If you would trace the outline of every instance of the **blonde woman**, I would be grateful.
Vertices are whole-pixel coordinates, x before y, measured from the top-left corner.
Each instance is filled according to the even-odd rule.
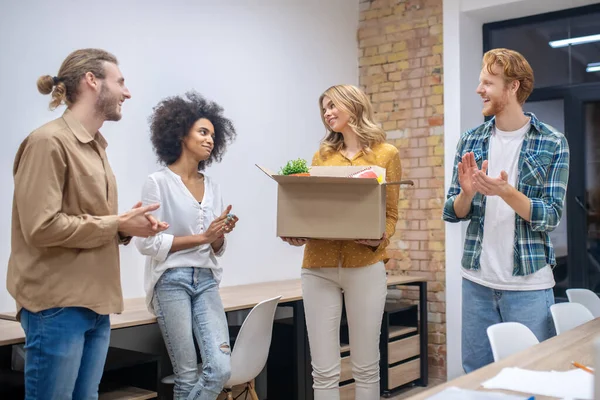
[[[341,363],[339,338],[343,291],[348,322],[353,376],[356,386],[356,400],[370,400],[379,398],[379,336],[387,289],[384,263],[389,239],[394,234],[398,215],[399,186],[392,185],[387,187],[386,204],[386,231],[381,239],[373,240],[340,241],[287,238],[282,239],[295,247],[305,245],[302,275],[303,296],[312,362],[315,400],[338,400]],[[368,98],[359,88],[349,85],[338,85],[328,89],[320,96],[319,103],[321,114],[327,133],[312,161],[312,166],[335,166],[376,165],[386,169],[386,181],[399,181],[401,177],[401,164],[397,148],[385,142],[386,134],[373,120],[373,110]]]

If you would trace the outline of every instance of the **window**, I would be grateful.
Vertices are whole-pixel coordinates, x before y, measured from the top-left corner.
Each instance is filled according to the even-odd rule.
[[[595,82],[600,81],[600,5],[585,7],[512,20],[492,23],[484,25],[484,50],[502,47],[518,51],[530,62],[535,74],[535,88],[539,88]]]

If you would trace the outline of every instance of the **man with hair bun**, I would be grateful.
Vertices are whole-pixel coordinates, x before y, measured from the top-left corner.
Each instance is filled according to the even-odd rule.
[[[114,55],[99,49],[83,49],[72,52],[63,62],[57,76],[41,76],[36,83],[41,94],[51,94],[50,110],[66,104],[66,110],[62,116],[40,127],[27,136],[18,149],[13,168],[14,184],[10,254],[6,287],[17,303],[17,316],[26,334],[25,387],[26,399],[88,399],[97,398],[110,338],[109,314],[123,312],[123,301],[120,279],[119,244],[127,244],[133,236],[148,237],[166,229],[167,225],[154,219],[149,213],[159,208],[158,203],[141,208],[141,202],[125,213],[118,215],[116,179],[109,165],[106,153],[107,142],[99,131],[104,121],[120,121],[122,103],[131,97]]]

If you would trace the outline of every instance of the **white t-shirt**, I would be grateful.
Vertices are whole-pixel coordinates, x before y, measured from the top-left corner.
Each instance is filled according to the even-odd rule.
[[[142,191],[142,201],[144,206],[160,202],[160,208],[152,213],[158,220],[166,222],[170,225],[168,229],[152,237],[133,239],[138,250],[146,257],[144,285],[146,293],[146,303],[149,311],[153,313],[152,301],[154,288],[158,280],[167,269],[179,267],[199,267],[212,269],[216,281],[220,283],[222,270],[216,257],[223,255],[226,245],[226,241],[217,254],[209,244],[169,253],[175,236],[186,236],[199,234],[205,231],[213,220],[220,216],[224,209],[220,188],[211,178],[205,175],[205,193],[201,204],[197,201],[177,174],[166,167],[148,176]]]
[[[462,276],[478,284],[497,290],[539,290],[551,288],[555,285],[552,269],[548,265],[532,274],[524,276],[513,276],[514,258],[515,223],[515,211],[503,200],[498,196],[487,196],[486,201],[485,216],[481,258],[480,259],[480,270],[472,270],[462,269]],[[488,177],[498,177],[503,170],[507,172],[509,184],[516,187],[518,172],[518,162],[523,140],[530,127],[530,120],[521,128],[512,132],[505,132],[495,128],[491,134],[488,162]]]

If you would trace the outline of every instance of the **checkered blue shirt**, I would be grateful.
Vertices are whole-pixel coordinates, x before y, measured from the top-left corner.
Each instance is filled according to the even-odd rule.
[[[516,189],[526,195],[531,201],[530,223],[515,213],[514,269],[513,276],[529,275],[548,265],[556,265],[555,254],[549,235],[558,225],[561,219],[566,194],[569,172],[569,148],[565,136],[550,126],[541,122],[531,113],[524,113],[531,118],[531,126],[524,139],[518,161],[518,175]],[[486,197],[479,193],[474,196],[469,213],[463,218],[457,218],[454,209],[454,202],[461,189],[458,180],[458,171],[457,166],[463,155],[468,152],[473,152],[479,169],[484,159],[488,159],[489,141],[495,125],[495,117],[485,123],[464,133],[457,146],[451,185],[448,192],[443,213],[443,219],[448,222],[458,222],[464,220],[470,220],[467,230],[461,267],[471,270],[479,270],[484,228]]]

